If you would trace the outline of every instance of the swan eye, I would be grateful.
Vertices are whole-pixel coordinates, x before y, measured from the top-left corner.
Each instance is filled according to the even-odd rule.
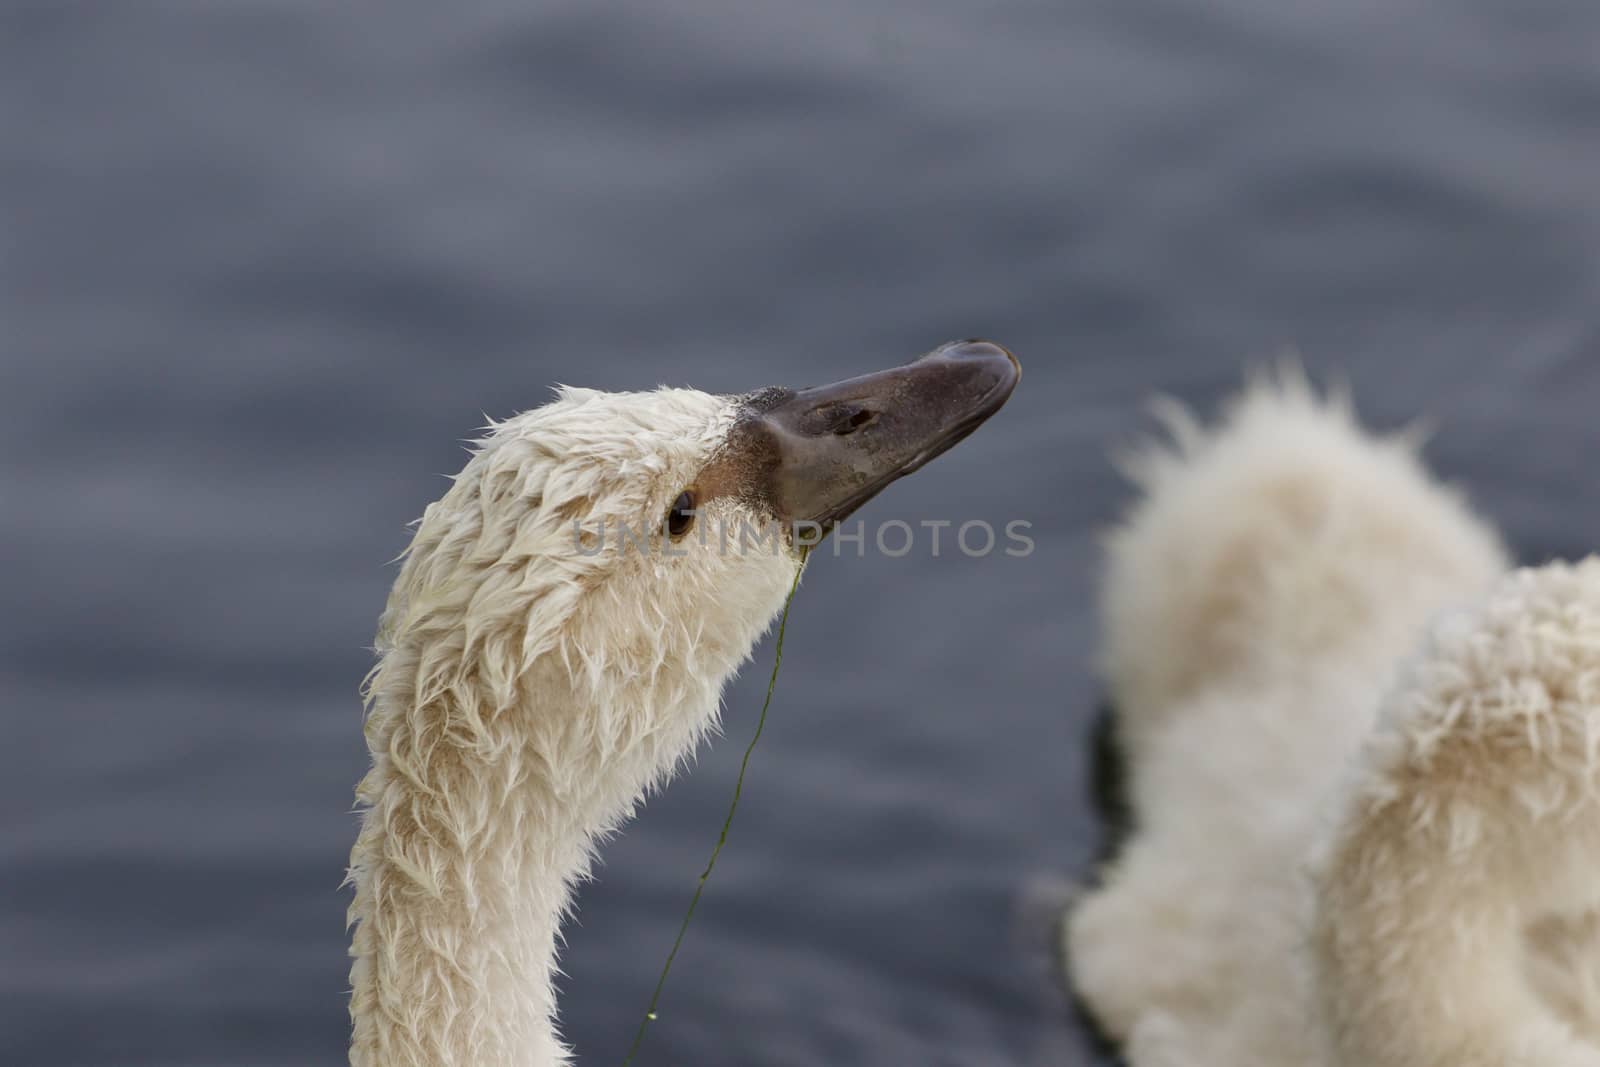
[[[696,497],[691,491],[685,491],[678,496],[668,514],[666,524],[667,533],[674,539],[682,538],[694,526],[695,516]]]

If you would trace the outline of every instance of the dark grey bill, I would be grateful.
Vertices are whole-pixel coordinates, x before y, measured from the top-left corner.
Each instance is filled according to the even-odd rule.
[[[751,396],[748,408],[730,434],[730,444],[744,457],[749,486],[791,530],[813,524],[819,533],[832,529],[895,480],[912,473],[965,438],[1004,405],[1020,378],[1020,364],[1008,350],[988,341],[970,340],[946,344],[907,365],[827,385],[800,390],[770,390]]]

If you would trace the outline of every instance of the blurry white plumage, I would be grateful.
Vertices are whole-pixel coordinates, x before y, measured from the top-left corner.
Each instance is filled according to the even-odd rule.
[[[1134,1067],[1587,1067],[1600,1066],[1600,943],[1596,939],[1600,843],[1600,560],[1511,573],[1495,533],[1422,468],[1413,442],[1365,434],[1342,401],[1324,402],[1294,374],[1253,385],[1212,429],[1176,416],[1173,446],[1149,448],[1130,464],[1143,496],[1110,540],[1104,597],[1105,667],[1114,694],[1137,828],[1127,847],[1068,916],[1064,947],[1076,990]]]

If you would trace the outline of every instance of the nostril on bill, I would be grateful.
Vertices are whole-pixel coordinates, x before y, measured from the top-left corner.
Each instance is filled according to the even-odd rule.
[[[878,413],[865,409],[858,409],[836,424],[832,431],[835,435],[844,436],[851,434],[875,421]]]

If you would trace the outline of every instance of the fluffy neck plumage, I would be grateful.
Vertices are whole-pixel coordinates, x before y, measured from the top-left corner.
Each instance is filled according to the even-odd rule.
[[[356,792],[366,811],[351,861],[353,1067],[546,1067],[567,1061],[555,1029],[554,946],[573,882],[587,874],[594,840],[619,825],[647,790],[664,779],[716,722],[720,691],[774,617],[797,563],[785,557],[752,562],[739,591],[709,614],[665,610],[641,589],[642,576],[598,581],[557,611],[550,601],[584,582],[545,583],[532,562],[514,585],[529,596],[491,593],[509,582],[476,574],[472,582],[434,581],[426,559],[414,557],[403,571],[384,621],[380,663],[369,680],[367,738],[374,764]]]
[[[624,819],[643,792],[693,746],[698,734],[713,720],[719,678],[687,685],[611,686],[604,711],[590,706],[555,658],[545,657],[519,683],[522,701],[496,709],[470,677],[407,705],[376,699],[367,732],[375,763],[357,793],[368,807],[352,862],[354,939],[352,1063],[360,1067],[541,1065],[565,1062],[565,1052],[555,1034],[553,978],[556,937],[572,883],[588,871],[592,841]]]

